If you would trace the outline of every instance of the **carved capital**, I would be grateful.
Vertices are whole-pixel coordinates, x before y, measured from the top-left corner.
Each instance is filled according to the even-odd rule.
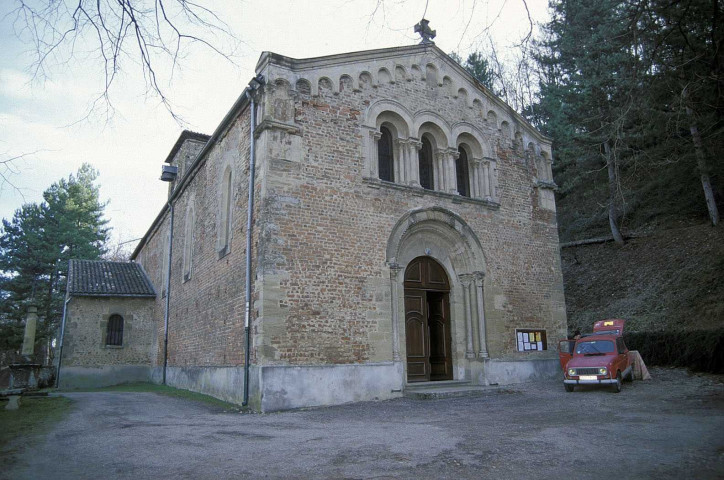
[[[409,138],[408,141],[410,145],[414,147],[417,151],[421,150],[422,146],[422,142],[420,140],[413,138]]]
[[[460,274],[458,277],[461,283],[464,287],[468,287],[474,280],[475,278],[473,274]]]
[[[447,149],[447,153],[455,160],[459,159],[460,153],[457,149],[455,149],[449,148],[451,149]]]
[[[374,140],[376,142],[380,140],[382,135],[382,133],[378,131],[371,131],[370,134]]]

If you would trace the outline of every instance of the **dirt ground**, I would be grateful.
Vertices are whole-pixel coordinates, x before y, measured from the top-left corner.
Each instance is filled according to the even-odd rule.
[[[147,393],[76,393],[67,395],[76,402],[72,413],[50,433],[24,447],[14,462],[0,469],[0,477],[10,479],[148,479],[312,478],[317,479],[514,479],[537,478],[596,479],[610,478],[703,479],[724,478],[724,377],[692,375],[681,369],[652,369],[653,380],[627,383],[618,395],[606,389],[585,388],[566,394],[560,381],[500,387],[477,397],[433,400],[402,399],[262,415],[220,412],[204,404]]]

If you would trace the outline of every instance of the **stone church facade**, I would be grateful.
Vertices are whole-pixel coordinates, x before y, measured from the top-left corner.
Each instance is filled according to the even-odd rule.
[[[555,342],[567,332],[553,189],[550,142],[432,43],[295,60],[265,51],[255,68],[265,81],[255,96],[255,176],[252,219],[249,404],[263,411],[396,397],[415,381],[462,380],[476,384],[515,383],[558,374]],[[245,356],[245,274],[249,167],[252,123],[251,100],[242,95],[211,137],[185,131],[166,160],[180,172],[169,188],[169,204],[162,210],[132,256],[148,275],[158,295],[149,301],[153,311],[149,379],[210,394],[239,404],[242,398]],[[168,235],[173,210],[173,236]]]

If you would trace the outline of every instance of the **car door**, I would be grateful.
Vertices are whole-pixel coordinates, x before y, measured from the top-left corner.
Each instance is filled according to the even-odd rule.
[[[564,340],[560,340],[558,349],[559,355],[559,359],[562,370],[565,372],[568,361],[572,358],[575,346],[576,340],[571,340],[568,339]]]

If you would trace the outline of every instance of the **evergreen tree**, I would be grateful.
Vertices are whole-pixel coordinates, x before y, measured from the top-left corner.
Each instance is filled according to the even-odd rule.
[[[489,61],[481,52],[476,52],[470,53],[464,63],[461,56],[455,52],[448,55],[459,64],[472,76],[488,89],[492,92],[494,89],[494,83],[495,77]]]
[[[87,259],[98,259],[105,251],[105,246],[108,236],[107,220],[103,219],[105,204],[99,201],[99,188],[95,183],[99,174],[89,165],[84,164],[77,173],[55,183],[43,193],[44,201],[39,204],[27,204],[16,211],[11,221],[3,220],[2,234],[0,238],[0,297],[2,301],[0,308],[0,349],[19,349],[22,342],[24,317],[29,303],[36,304],[41,319],[36,337],[37,344],[53,336],[60,322],[67,274],[68,260],[72,258]]]
[[[712,224],[717,222],[717,181],[724,173],[724,163],[711,161],[711,154],[723,149],[724,121],[724,35],[721,28],[722,10],[717,0],[688,0],[673,2],[662,0],[613,0],[589,1],[553,0],[551,4],[552,18],[545,28],[546,38],[537,44],[540,81],[539,102],[525,115],[554,140],[554,175],[559,186],[559,213],[562,237],[569,239],[579,235],[594,236],[601,233],[605,222],[619,241],[618,224],[623,218],[637,226],[656,224],[670,217],[686,218],[704,214],[708,209]],[[701,186],[705,191],[706,202],[701,201]]]

